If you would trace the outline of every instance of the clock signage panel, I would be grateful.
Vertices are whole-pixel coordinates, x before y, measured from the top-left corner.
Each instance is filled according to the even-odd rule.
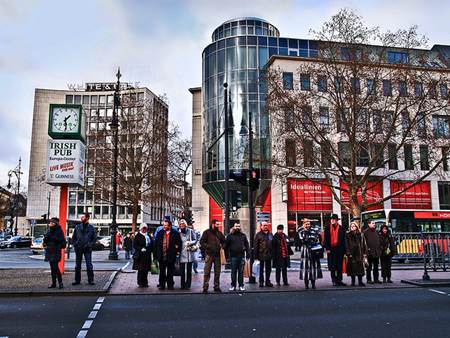
[[[83,118],[83,109],[81,105],[77,105],[63,104],[65,105],[50,104],[48,132],[49,136],[55,139],[72,139],[85,140],[85,122]]]
[[[47,175],[46,180],[48,184],[56,185],[66,184],[84,186],[85,154],[85,145],[80,140],[48,140],[48,148],[47,167],[46,171]]]

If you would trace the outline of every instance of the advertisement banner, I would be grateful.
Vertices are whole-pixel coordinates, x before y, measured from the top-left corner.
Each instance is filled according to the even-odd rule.
[[[376,182],[368,182],[366,193],[366,203],[375,203],[383,199],[383,183],[380,181]],[[341,190],[341,201],[346,205],[350,207],[350,202],[349,193]],[[381,203],[368,208],[366,210],[376,210],[384,208],[383,203]],[[362,191],[361,189],[357,191],[358,202],[362,204]],[[347,185],[341,181],[340,184],[341,189],[348,189]]]
[[[419,183],[408,189],[399,195],[392,198],[392,208],[397,209],[432,209],[431,192],[431,186],[429,181]],[[412,183],[408,181],[391,181],[390,184],[391,194],[392,194],[403,189]]]
[[[80,140],[48,140],[48,146],[46,176],[46,181],[48,184],[55,185],[67,184],[72,185],[77,185],[84,186],[85,146]]]
[[[327,186],[325,180],[319,180],[315,181],[298,179],[287,179],[288,193],[288,211],[315,211],[317,210],[331,212],[332,210],[332,193],[330,187]]]

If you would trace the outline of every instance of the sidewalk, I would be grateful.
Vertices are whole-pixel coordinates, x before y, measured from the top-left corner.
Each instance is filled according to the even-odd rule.
[[[203,280],[203,274],[200,270],[198,274],[193,274],[192,281],[191,290],[180,290],[180,277],[175,277],[175,290],[171,291],[166,290],[160,291],[156,286],[158,283],[158,275],[149,275],[149,288],[139,288],[136,282],[137,276],[135,271],[126,271],[124,272],[119,272],[110,288],[109,294],[121,295],[140,294],[172,294],[176,293],[183,294],[196,294],[202,292]],[[400,270],[394,271],[392,276],[393,284],[366,284],[366,287],[350,287],[350,277],[344,276],[344,281],[349,286],[345,287],[333,287],[332,285],[329,271],[325,270],[323,272],[324,278],[317,281],[316,284],[317,290],[351,290],[403,288],[413,288],[418,286],[402,283],[402,280],[414,280],[421,279],[423,274],[423,270]],[[289,286],[275,286],[272,288],[265,287],[260,289],[259,284],[251,284],[245,283],[246,292],[284,292],[305,290],[303,280],[299,280],[299,271],[288,271],[288,278]],[[230,273],[222,271],[220,285],[223,293],[229,293],[228,289],[230,286]],[[450,278],[450,272],[429,272],[431,279],[446,279]],[[213,273],[210,280],[210,285],[209,292],[213,293]],[[275,271],[272,271],[271,280],[275,285]]]

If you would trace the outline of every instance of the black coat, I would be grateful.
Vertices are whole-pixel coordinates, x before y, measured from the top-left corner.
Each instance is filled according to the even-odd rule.
[[[176,257],[180,254],[182,248],[182,244],[181,237],[179,232],[171,228],[170,233],[169,245],[167,252],[167,263],[173,263],[176,261]],[[156,251],[155,249],[156,258],[159,262],[163,262],[163,244],[165,233],[165,229],[158,232],[155,241]]]
[[[389,231],[387,235],[384,235],[381,231],[379,235],[380,236],[381,252],[381,257],[385,257],[387,256],[391,257],[397,254],[397,250],[394,239],[390,233]],[[390,250],[389,254],[386,253],[387,248],[391,249]]]
[[[338,245],[332,249],[331,244],[331,238],[330,227],[333,225],[327,225],[324,230],[324,241],[323,245],[325,249],[331,252],[327,254],[328,264],[328,270],[337,270],[343,267],[342,266],[338,267],[337,264],[342,265],[342,261],[344,256],[346,252],[345,240],[346,232],[343,225],[340,225],[338,235]]]
[[[50,227],[44,237],[43,241],[45,248],[45,260],[51,262],[59,262],[61,259],[61,249],[65,248],[66,242],[64,234],[60,226],[58,225],[54,227]]]
[[[75,250],[90,251],[96,242],[97,238],[94,228],[91,224],[87,224],[79,223],[75,227],[72,237],[72,243]]]
[[[370,258],[374,258],[375,259],[380,257],[382,252],[380,238],[379,233],[374,229],[367,228],[363,233],[364,236],[367,244],[368,257]]]
[[[265,234],[262,230],[256,234],[255,238],[254,247],[255,255],[256,259],[264,261],[273,259],[272,258],[272,247],[273,235],[270,231],[266,233]]]
[[[133,240],[130,235],[130,237],[128,237],[127,235],[124,239],[124,250],[129,251],[131,251],[133,246]]]
[[[363,235],[359,232],[351,232],[351,231],[346,234],[346,245],[347,263],[346,267],[348,276],[362,276],[365,274],[364,263],[364,256],[367,255],[367,248],[365,240]]]
[[[217,229],[211,229],[211,228],[204,231],[201,237],[200,241],[200,245],[202,252],[205,252],[209,256],[216,257],[220,257],[220,251],[225,242],[225,236]]]
[[[245,234],[241,232],[234,231],[227,236],[226,239],[224,248],[227,259],[229,257],[244,257],[245,254],[249,258],[249,243]]]
[[[290,264],[290,260],[289,255],[293,253],[291,248],[290,247],[290,243],[288,237],[283,232],[283,235],[279,235],[278,233],[273,234],[272,247],[273,266],[276,268],[281,268],[288,267]],[[288,251],[288,255],[287,260],[282,258],[282,249],[281,244],[283,239],[284,240],[286,241]]]
[[[141,233],[137,233],[134,238],[133,243],[133,248],[135,249],[135,253],[133,256],[133,270],[149,270],[151,265],[152,257],[153,244],[153,240],[149,235],[150,241],[148,245],[147,245],[145,236]],[[144,247],[146,250],[145,252],[141,252]]]

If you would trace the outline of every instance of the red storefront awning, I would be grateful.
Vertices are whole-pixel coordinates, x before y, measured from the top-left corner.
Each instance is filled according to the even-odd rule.
[[[288,191],[288,211],[321,211],[332,212],[332,193],[330,187],[326,185],[326,180],[317,180],[317,181],[297,179],[287,179]]]

